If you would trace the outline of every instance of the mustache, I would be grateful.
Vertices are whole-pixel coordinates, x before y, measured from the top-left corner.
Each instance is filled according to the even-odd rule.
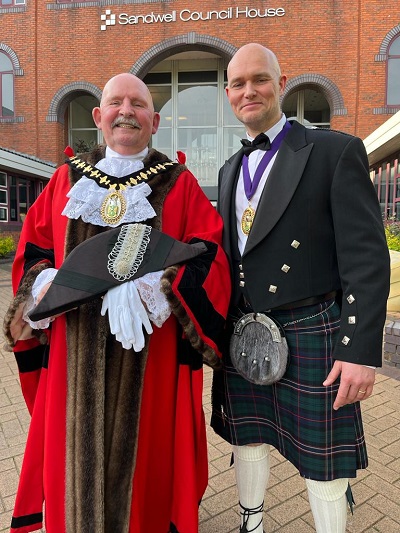
[[[111,127],[113,128],[121,123],[129,125],[136,128],[141,129],[141,126],[135,119],[131,118],[118,117],[112,122]]]

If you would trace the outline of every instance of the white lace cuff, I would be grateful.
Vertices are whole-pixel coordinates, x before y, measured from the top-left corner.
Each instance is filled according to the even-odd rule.
[[[171,311],[167,300],[165,294],[161,292],[161,285],[160,281],[164,271],[158,271],[149,273],[135,280],[134,283],[140,295],[148,310],[148,314],[150,319],[157,327],[161,327],[165,321],[169,318]]]
[[[51,317],[47,318],[37,321],[31,321],[28,315],[37,305],[37,299],[41,291],[46,284],[53,281],[54,278],[57,273],[57,269],[53,268],[49,268],[42,271],[37,277],[33,285],[31,294],[28,298],[24,307],[23,320],[29,324],[32,329],[47,329],[52,319]]]

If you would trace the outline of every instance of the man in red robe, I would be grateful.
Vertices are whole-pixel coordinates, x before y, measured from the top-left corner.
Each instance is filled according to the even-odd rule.
[[[46,533],[125,533],[196,533],[198,529],[198,507],[207,484],[207,445],[202,404],[203,362],[217,369],[220,361],[220,340],[229,301],[230,283],[226,258],[220,246],[222,235],[222,220],[202,191],[196,179],[181,162],[172,162],[164,155],[148,147],[150,137],[157,131],[160,116],[154,109],[150,94],[143,81],[126,72],[110,79],[104,88],[100,106],[92,110],[95,123],[103,132],[105,143],[89,153],[71,157],[55,173],[27,214],[13,266],[13,287],[15,296],[5,319],[5,333],[17,359],[24,397],[32,417],[11,526],[11,533],[23,533],[41,529],[44,503]],[[205,242],[207,252],[188,262],[126,283],[68,312],[41,322],[31,322],[29,312],[43,296],[64,260],[78,244],[108,229],[132,223],[143,223],[185,243]]]

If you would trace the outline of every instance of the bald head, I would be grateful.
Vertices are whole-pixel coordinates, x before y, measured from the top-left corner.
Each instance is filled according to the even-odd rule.
[[[254,137],[261,132],[265,132],[280,120],[282,113],[280,106],[280,97],[283,93],[286,82],[286,76],[282,76],[278,60],[275,54],[267,48],[257,43],[250,43],[239,48],[232,58],[228,65],[227,72],[228,81],[226,92],[233,111],[238,119],[244,124],[249,135]]]
[[[251,58],[252,60],[257,59],[257,62],[267,64],[274,71],[277,77],[281,76],[281,71],[277,57],[271,50],[258,43],[248,43],[239,48],[230,61],[227,68],[228,83],[229,83],[230,73],[236,68],[246,62]]]
[[[157,133],[160,117],[158,113],[154,111],[154,104],[149,90],[142,80],[130,73],[121,73],[111,78],[104,86],[100,106],[93,109],[92,115],[97,127],[102,130],[104,139],[108,147],[122,155],[135,155],[147,147],[152,134]]]
[[[150,92],[147,86],[141,79],[134,75],[130,73],[120,73],[109,79],[106,83],[103,89],[100,103],[100,107],[105,102],[110,95],[112,95],[116,87],[124,86],[129,87],[133,90],[137,91],[144,98],[148,101],[149,107],[154,110],[153,100]]]

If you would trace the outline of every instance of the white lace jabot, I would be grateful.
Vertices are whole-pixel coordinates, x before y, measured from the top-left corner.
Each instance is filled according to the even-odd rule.
[[[146,197],[152,192],[149,184],[143,183],[124,189],[122,193],[125,199],[127,207],[123,217],[114,224],[108,224],[102,219],[100,210],[105,198],[111,190],[100,187],[95,181],[83,176],[71,189],[67,195],[69,199],[62,213],[64,215],[71,219],[78,219],[80,216],[84,222],[100,226],[106,226],[115,227],[121,224],[135,222],[142,222],[157,215]],[[107,148],[106,153],[106,157],[102,159],[96,164],[96,168],[109,175],[121,178],[142,169],[144,166],[142,160],[136,157],[146,155],[147,150],[142,152],[133,158],[121,156]]]
[[[123,217],[115,224],[108,224],[102,219],[100,210],[106,196],[110,193],[109,189],[102,188],[92,179],[84,176],[72,187],[68,194],[69,199],[62,214],[72,219],[77,219],[81,217],[83,221],[96,225],[113,227],[132,222],[143,222],[148,219],[155,217],[156,213],[146,197],[152,192],[149,184],[143,183],[124,189],[120,192],[124,195],[127,207]],[[149,273],[134,281],[141,298],[147,306],[149,318],[157,327],[161,327],[170,315],[171,311],[166,296],[160,291],[160,281],[163,271]],[[122,156],[107,147],[105,157],[96,164],[97,168],[108,175],[121,178],[144,168],[142,160],[148,153],[148,148],[132,157]]]

